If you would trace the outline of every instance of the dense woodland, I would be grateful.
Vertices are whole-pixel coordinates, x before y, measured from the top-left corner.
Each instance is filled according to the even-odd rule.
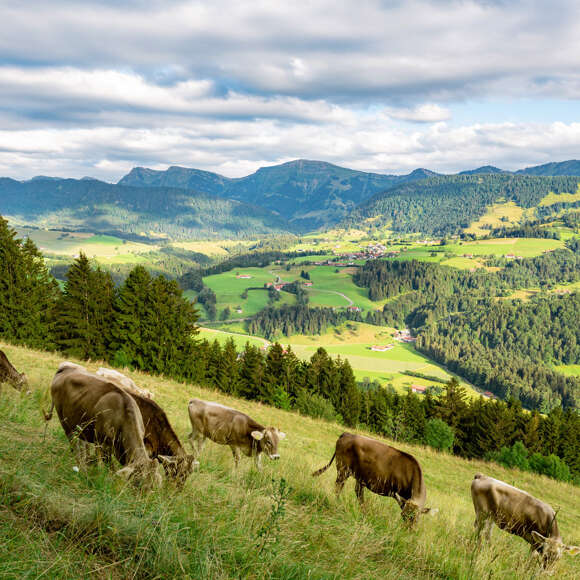
[[[406,183],[374,196],[356,208],[343,223],[348,227],[362,227],[365,221],[372,218],[372,228],[389,227],[392,231],[405,233],[420,232],[437,236],[458,233],[485,214],[487,208],[499,200],[512,201],[522,208],[535,207],[549,193],[574,193],[578,190],[579,177],[543,177],[503,174],[477,174],[473,175],[438,176],[416,182]],[[579,207],[577,202],[537,207],[538,217],[544,217],[565,208]]]
[[[580,406],[580,379],[566,377],[550,368],[554,364],[573,364],[580,361],[578,315],[579,295],[540,295],[527,303],[500,300],[518,288],[537,287],[547,289],[559,284],[580,280],[580,245],[577,239],[568,242],[568,248],[530,259],[504,262],[501,271],[490,273],[484,271],[466,272],[434,264],[413,261],[403,262],[378,260],[366,263],[354,277],[355,283],[368,288],[371,299],[393,298],[382,309],[368,314],[366,322],[411,327],[418,335],[416,348],[479,386],[503,398],[515,397],[528,408],[546,411],[559,404],[576,409]]]
[[[485,457],[523,468],[532,469],[560,479],[580,481],[580,417],[577,412],[555,406],[546,417],[523,411],[520,403],[511,397],[507,403],[480,398],[469,404],[463,389],[453,380],[436,396],[397,395],[392,388],[369,383],[357,384],[348,360],[331,358],[322,347],[307,361],[299,360],[291,350],[276,343],[266,352],[249,344],[239,353],[231,339],[224,346],[195,339],[197,315],[195,307],[184,298],[178,284],[161,276],[153,277],[141,266],[135,267],[121,286],[115,287],[109,274],[96,267],[81,253],[67,273],[64,290],[60,291],[33,242],[19,240],[5,220],[0,218],[0,335],[3,340],[42,349],[57,349],[64,354],[86,359],[103,360],[114,366],[138,369],[216,388],[226,393],[314,416],[342,422],[347,426],[364,425],[374,432],[399,440],[428,443],[439,448],[448,448],[465,457]],[[558,311],[544,309],[537,312],[536,324],[541,325],[548,313]],[[574,307],[572,303],[561,318],[567,320]],[[500,327],[505,334],[511,332],[507,325]],[[493,328],[482,328],[484,332],[493,333]],[[562,352],[561,357],[575,356]]]

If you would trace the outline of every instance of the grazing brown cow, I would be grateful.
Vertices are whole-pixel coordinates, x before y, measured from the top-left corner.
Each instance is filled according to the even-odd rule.
[[[277,449],[279,440],[285,439],[286,434],[273,427],[267,428],[258,423],[245,414],[233,409],[214,402],[208,402],[197,399],[192,399],[188,407],[192,430],[189,437],[195,455],[199,455],[207,438],[219,444],[231,446],[235,464],[237,468],[242,451],[248,457],[253,456],[257,469],[261,469],[261,454],[265,454],[271,459],[276,460],[280,457]]]
[[[166,414],[158,404],[150,399],[136,394],[132,394],[140,409],[144,426],[144,443],[150,457],[159,460],[162,464],[168,477],[172,479],[179,488],[183,487],[188,477],[199,464],[193,455],[187,455],[179,439],[170,424]]]
[[[8,359],[4,352],[0,350],[0,390],[2,383],[10,383],[17,391],[23,391],[25,387],[28,387],[28,380],[26,374],[18,372]],[[29,389],[26,393],[30,393]]]
[[[95,374],[113,383],[122,388],[131,394],[136,394],[149,399],[153,399],[154,395],[148,390],[137,386],[133,380],[127,377],[118,371],[104,367],[100,367]]]
[[[561,556],[565,551],[574,555],[580,552],[580,548],[563,544],[556,520],[556,514],[551,506],[523,491],[499,480],[476,473],[471,485],[471,493],[476,515],[475,524],[474,523],[479,540],[482,529],[486,528],[487,541],[491,536],[491,529],[494,522],[500,529],[521,537],[529,543],[532,550],[541,557],[543,568],[551,567]]]
[[[426,490],[420,465],[413,456],[370,438],[344,432],[337,440],[335,452],[328,464],[311,475],[318,476],[327,470],[335,459],[337,468],[336,491],[337,496],[341,493],[346,480],[353,475],[356,480],[355,493],[362,506],[364,502],[364,487],[379,495],[395,497],[402,511],[402,518],[412,524],[417,521],[419,514],[429,513],[434,514],[439,510],[424,507],[426,499]]]
[[[162,479],[157,469],[158,462],[149,458],[143,439],[145,433],[142,416],[138,406],[133,397],[117,386],[91,374],[71,363],[61,363],[51,385],[52,407],[45,419],[50,420],[55,406],[62,426],[69,441],[78,448],[78,441],[95,444],[102,450],[105,460],[109,465],[113,454],[124,467],[116,473],[147,487],[155,487],[161,484]]]

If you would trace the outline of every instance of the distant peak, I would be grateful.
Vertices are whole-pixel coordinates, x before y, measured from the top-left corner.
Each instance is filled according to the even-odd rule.
[[[485,165],[475,169],[459,172],[459,175],[467,175],[484,174],[488,174],[507,173],[503,170],[494,166],[489,165]]]

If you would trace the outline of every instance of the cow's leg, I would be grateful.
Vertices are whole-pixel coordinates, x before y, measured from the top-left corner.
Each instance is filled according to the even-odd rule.
[[[355,493],[361,507],[363,510],[365,506],[364,501],[364,487],[362,483],[357,479],[356,481],[355,488]]]
[[[201,433],[192,431],[188,436],[189,441],[193,451],[193,453],[196,459],[201,455],[206,439]]]
[[[240,459],[240,449],[236,446],[231,446],[231,448],[234,460],[234,467],[237,469]]]
[[[261,463],[262,453],[256,453],[254,456],[254,460],[256,468],[259,471],[261,471],[262,467]]]
[[[349,470],[345,468],[339,468],[337,465],[337,478],[335,484],[335,493],[337,498],[342,491],[342,490],[347,479],[349,478],[350,474]]]

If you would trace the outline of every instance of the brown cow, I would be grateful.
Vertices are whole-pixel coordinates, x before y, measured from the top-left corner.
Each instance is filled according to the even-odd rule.
[[[257,469],[261,469],[261,456],[263,452],[271,459],[276,460],[280,457],[277,450],[279,440],[285,439],[286,434],[273,427],[266,428],[245,414],[233,409],[214,402],[208,402],[197,399],[191,399],[188,407],[192,430],[189,437],[194,453],[199,455],[207,438],[219,444],[231,446],[235,464],[237,468],[242,451],[248,457],[253,456]]]
[[[370,438],[344,432],[337,440],[335,452],[328,464],[311,475],[318,476],[327,470],[335,459],[337,468],[336,491],[337,496],[341,493],[346,480],[352,475],[356,478],[355,493],[362,507],[364,500],[364,487],[379,495],[395,497],[402,511],[402,518],[412,524],[417,521],[419,514],[429,513],[434,514],[439,510],[424,507],[426,499],[426,490],[420,465],[413,456]]]
[[[193,455],[187,455],[179,439],[170,424],[166,414],[158,404],[150,399],[134,393],[130,394],[138,404],[143,419],[144,429],[144,442],[149,455],[153,459],[157,458],[162,464],[168,477],[174,480],[177,486],[181,489],[189,476],[199,464]]]
[[[482,528],[486,528],[487,541],[491,536],[491,529],[494,523],[501,529],[521,537],[529,543],[532,550],[541,557],[542,565],[547,568],[554,564],[561,556],[564,550],[574,555],[580,552],[580,548],[563,544],[556,520],[556,514],[551,506],[523,491],[499,480],[476,473],[471,485],[471,493],[476,515],[475,524],[474,523],[479,541]]]
[[[4,352],[0,349],[0,390],[2,383],[10,383],[16,390],[21,391],[28,387],[28,380],[26,374],[18,372],[8,359]],[[27,389],[29,395],[31,391]]]
[[[59,366],[51,385],[52,407],[45,419],[50,420],[55,406],[62,426],[69,441],[78,448],[78,441],[96,444],[102,451],[106,460],[109,464],[113,454],[124,467],[116,473],[148,487],[161,485],[162,478],[157,470],[158,462],[149,458],[143,439],[145,432],[141,413],[135,400],[127,393],[112,383],[103,380],[85,371],[76,364],[64,363]]]

